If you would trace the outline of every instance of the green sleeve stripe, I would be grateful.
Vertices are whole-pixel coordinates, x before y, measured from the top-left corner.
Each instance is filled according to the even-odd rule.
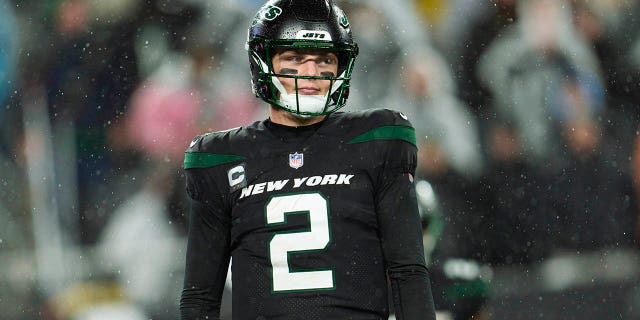
[[[209,153],[185,152],[184,167],[185,169],[198,168],[204,168],[211,167],[223,164],[246,159],[245,157],[236,155],[213,154]]]
[[[412,144],[415,146],[417,145],[416,141],[415,132],[415,128],[408,126],[383,126],[371,130],[355,138],[348,142],[348,144],[352,144],[376,140],[389,140],[396,139],[403,140]]]

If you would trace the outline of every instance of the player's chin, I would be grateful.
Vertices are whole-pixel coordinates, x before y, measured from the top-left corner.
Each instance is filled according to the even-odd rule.
[[[297,119],[298,121],[302,121],[304,122],[312,118],[313,118],[317,117],[313,115],[301,114],[293,112],[288,112],[289,115],[293,118]]]

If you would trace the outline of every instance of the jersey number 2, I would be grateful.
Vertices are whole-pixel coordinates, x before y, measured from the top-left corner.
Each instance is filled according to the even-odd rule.
[[[321,251],[327,248],[331,241],[329,221],[328,201],[319,193],[305,193],[303,194],[294,194],[272,197],[265,207],[266,223],[271,226],[286,223],[286,217],[290,214],[308,214],[309,226],[308,230],[289,232],[278,232],[274,234],[268,244],[269,254],[272,270],[272,276],[273,292],[320,290],[334,289],[334,270],[314,270],[292,271],[289,265],[289,253],[295,253],[312,252]]]

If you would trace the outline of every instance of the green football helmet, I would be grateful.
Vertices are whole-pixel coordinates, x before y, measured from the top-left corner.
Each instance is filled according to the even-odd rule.
[[[252,89],[255,95],[270,104],[300,116],[316,116],[329,114],[343,107],[348,99],[351,76],[355,59],[358,53],[358,46],[353,40],[349,23],[343,11],[330,0],[270,0],[257,13],[249,29],[246,47],[248,52],[252,79]],[[327,50],[338,56],[338,75],[308,76],[278,73],[273,69],[272,58],[275,53],[284,49],[301,49]],[[330,80],[330,88],[328,94],[321,96],[308,96],[298,93],[298,79]],[[295,92],[288,95],[279,78],[295,78]]]

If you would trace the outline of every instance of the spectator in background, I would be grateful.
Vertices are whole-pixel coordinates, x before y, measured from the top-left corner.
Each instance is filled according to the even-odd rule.
[[[525,33],[534,33],[538,31],[528,29],[520,19],[514,26],[515,16],[522,20],[522,5],[516,10],[516,1],[501,1],[495,13],[497,20],[487,20],[476,32],[483,40],[475,40],[471,37],[472,49],[466,51],[466,71],[471,70],[476,72],[464,76],[463,88],[467,90],[465,97],[473,105],[483,124],[488,164],[488,169],[482,183],[487,187],[482,189],[482,205],[487,222],[488,261],[495,265],[510,265],[516,263],[530,263],[545,257],[547,249],[544,240],[548,231],[546,225],[550,219],[547,211],[546,196],[543,190],[537,189],[546,184],[535,163],[527,161],[526,145],[520,136],[523,132],[523,128],[512,120],[514,109],[519,108],[524,110],[537,109],[533,112],[544,112],[545,107],[526,104],[530,101],[545,101],[541,98],[516,101],[514,77],[521,77],[542,72],[544,69],[535,70],[535,64],[531,62],[529,70],[516,71],[530,56],[544,56],[537,53],[535,46],[526,43]],[[518,85],[527,90],[532,80],[525,79]],[[518,115],[521,122],[533,121],[528,115]],[[545,69],[554,70],[555,66],[544,64]],[[538,74],[538,79],[544,79],[544,75]],[[505,56],[511,59],[501,61]]]
[[[431,28],[434,46],[447,53],[445,57],[451,65],[455,66],[456,80],[465,74],[456,74],[460,71],[459,61],[464,59],[464,54],[481,44],[480,42],[485,41],[485,37],[493,37],[490,29],[482,26],[489,23],[493,24],[504,22],[501,15],[495,15],[499,10],[503,10],[505,6],[504,3],[513,3],[515,0],[451,0],[446,2],[438,0],[413,0],[420,5],[427,5],[432,6],[430,10],[437,15],[435,28]],[[425,18],[430,27],[432,23],[427,14]]]
[[[588,110],[580,110],[576,113],[579,117],[583,114],[591,115],[593,111],[603,110],[600,72],[596,58],[572,27],[570,13],[567,6],[563,6],[563,1],[534,0],[536,1],[519,1],[518,6],[519,23],[506,31],[503,37],[493,42],[479,60],[479,76],[484,85],[490,89],[496,114],[516,128],[519,140],[523,143],[522,148],[527,160],[535,164],[541,164],[549,160],[552,150],[558,146],[553,146],[551,112],[562,112],[552,110],[563,95],[562,88],[567,88],[573,82],[581,84],[581,94],[585,94],[592,103],[584,106]]]
[[[518,142],[508,135],[514,131],[504,127],[491,139],[492,123],[503,123],[497,117],[489,87],[480,80],[482,75],[478,70],[480,57],[496,39],[502,39],[517,19],[516,0],[488,0],[482,1],[458,0],[452,7],[449,17],[443,22],[447,27],[442,28],[437,35],[438,42],[449,54],[444,57],[453,66],[451,70],[457,87],[456,95],[471,112],[478,128],[479,144],[484,162],[482,176],[475,184],[452,183],[447,179],[442,180],[448,194],[458,195],[451,198],[449,206],[455,208],[451,215],[450,230],[442,234],[449,238],[442,241],[442,247],[459,257],[496,265],[526,262],[535,259],[530,246],[539,247],[536,241],[531,241],[530,233],[531,218],[538,219],[542,216],[535,215],[524,209],[529,205],[525,200],[540,197],[527,191],[514,181],[523,182],[519,178],[523,168],[518,165],[502,167],[500,157],[505,161],[520,160],[523,156],[520,152]],[[527,182],[530,188],[535,188],[537,180]],[[503,143],[497,145],[492,142],[494,139]],[[459,239],[475,239],[462,241]],[[536,199],[530,203],[537,203]]]
[[[56,149],[61,149],[70,143],[72,154],[56,154],[57,161],[56,168],[59,177],[77,176],[77,185],[79,205],[61,203],[61,212],[74,212],[66,218],[67,225],[80,225],[81,240],[86,243],[94,242],[97,231],[106,218],[106,210],[110,203],[98,199],[108,191],[103,189],[114,176],[120,173],[116,171],[118,159],[112,154],[108,137],[111,130],[117,127],[119,119],[126,111],[126,103],[137,82],[137,67],[132,45],[135,34],[135,28],[130,20],[116,21],[112,24],[101,25],[97,13],[87,0],[65,0],[57,7],[55,24],[54,53],[50,59],[50,67],[46,81],[49,108]],[[91,26],[101,28],[99,37],[91,32]],[[73,190],[65,181],[66,188]],[[64,132],[68,133],[69,137],[65,139]],[[67,159],[75,154],[75,158]]]
[[[99,256],[104,262],[102,266],[108,273],[113,275],[118,284],[122,287],[123,295],[127,297],[144,312],[154,317],[178,315],[166,307],[181,280],[176,266],[183,262],[183,258],[169,252],[179,252],[181,244],[178,240],[179,232],[173,223],[168,222],[169,210],[168,201],[175,189],[179,189],[174,176],[176,169],[170,164],[158,163],[147,168],[143,186],[137,190],[110,214],[110,218],[99,236]]]
[[[478,70],[478,62],[481,56],[496,39],[502,38],[505,33],[517,19],[516,8],[517,0],[487,0],[483,1],[474,1],[475,12],[485,12],[476,19],[469,22],[468,30],[458,32],[463,36],[459,39],[448,40],[455,43],[447,45],[455,54],[445,56],[454,67],[452,71],[459,90],[457,94],[469,107],[477,118],[482,132],[486,132],[486,123],[495,118],[494,106],[491,101],[491,94],[489,88],[481,82]],[[452,18],[451,24],[456,24],[458,19]]]
[[[537,215],[549,210],[546,222],[536,222],[525,226],[537,234],[540,230],[554,233],[555,246],[571,249],[593,249],[617,243],[628,243],[624,230],[629,221],[629,199],[628,177],[609,160],[600,126],[597,121],[605,106],[603,82],[596,57],[573,27],[568,6],[561,1],[538,0],[518,2],[519,22],[500,39],[493,43],[480,60],[480,76],[486,86],[490,88],[499,121],[491,132],[495,134],[507,134],[506,138],[490,138],[493,143],[513,141],[521,154],[514,158],[525,162],[525,172],[511,172],[528,179],[520,179],[526,194],[537,202],[519,202],[525,206],[515,212]],[[550,185],[552,202],[541,205],[536,201],[550,195],[543,185]],[[505,174],[501,168],[493,174]],[[519,221],[527,221],[530,217],[525,217]],[[491,205],[500,206],[500,202]]]
[[[12,8],[7,0],[0,0],[0,121],[2,118],[2,114],[9,93],[11,89],[15,88],[15,83],[14,78],[16,70],[18,43],[15,16]]]
[[[127,143],[146,156],[150,163],[171,163],[176,169],[180,167],[181,159],[184,156],[179,144],[189,142],[191,137],[199,132],[196,119],[203,111],[201,93],[194,83],[195,75],[194,62],[190,55],[166,52],[159,68],[150,77],[139,84],[132,96],[130,103],[130,108],[125,118],[125,136]]]
[[[31,218],[26,213],[30,207],[25,174],[23,170],[22,156],[19,151],[21,145],[22,115],[15,103],[20,98],[15,93],[20,87],[17,68],[19,43],[18,22],[13,8],[8,0],[0,0],[0,222],[0,254],[8,252],[23,250],[30,247],[31,241],[29,229]],[[4,286],[0,285],[3,296],[7,298],[0,302],[0,310],[13,304],[21,303],[20,298],[28,289]],[[3,261],[3,268],[9,271],[13,267],[10,262]],[[11,316],[10,312],[7,316]]]
[[[640,13],[640,1],[620,0],[616,1],[600,0],[589,1],[583,0],[572,2],[574,9],[574,23],[578,32],[584,37],[593,48],[602,67],[605,87],[607,94],[606,101],[607,107],[602,116],[602,131],[616,142],[607,146],[607,151],[613,155],[613,160],[621,163],[628,161],[628,157],[633,151],[633,139],[627,139],[635,134],[640,120],[638,110],[640,103],[640,60],[633,58],[634,46],[640,47],[640,23],[637,17]],[[622,166],[621,170],[628,170],[627,166]]]
[[[10,169],[14,164],[9,155],[12,142],[9,140],[16,136],[7,124],[11,123],[13,119],[9,119],[5,112],[11,108],[10,98],[16,95],[11,95],[9,91],[18,89],[16,78],[18,57],[18,41],[17,22],[13,8],[8,0],[0,0],[0,172],[7,172],[7,175],[15,171]],[[0,206],[5,205],[5,198],[8,192],[0,192]]]
[[[609,108],[620,109],[625,108],[624,104],[637,104],[640,99],[640,94],[638,89],[640,64],[638,49],[640,38],[640,22],[637,17],[640,12],[640,2],[631,0],[578,0],[573,2],[576,28],[593,47],[603,67],[609,99],[613,104]],[[636,114],[634,118],[637,122],[637,113],[632,106],[630,110],[626,110],[627,115]]]
[[[9,141],[6,139],[13,136],[4,124],[9,123],[4,112],[9,109],[11,96],[10,91],[18,88],[15,79],[18,56],[18,39],[17,26],[14,12],[8,0],[0,0],[0,124],[2,124],[2,128],[0,132],[0,160],[3,162],[9,147]]]
[[[438,178],[450,171],[461,177],[472,180],[477,179],[483,171],[483,163],[476,121],[465,104],[456,97],[456,87],[447,64],[440,54],[431,48],[426,47],[418,52],[413,52],[411,58],[400,57],[392,66],[394,81],[392,81],[385,105],[397,105],[398,110],[407,114],[412,121],[416,123],[416,133],[422,155],[419,173],[430,178]]]
[[[553,211],[557,218],[555,233],[560,241],[557,245],[570,249],[585,250],[595,250],[616,247],[629,247],[633,242],[633,227],[636,218],[634,212],[636,198],[632,188],[628,158],[621,156],[620,148],[621,142],[605,125],[612,122],[606,115],[612,111],[606,104],[613,99],[605,99],[603,78],[576,68],[576,70],[567,72],[566,80],[561,89],[551,96],[551,118],[554,122],[553,130],[558,133],[562,146],[560,151],[564,161],[561,165],[562,171],[555,175],[549,183],[556,188]]]

